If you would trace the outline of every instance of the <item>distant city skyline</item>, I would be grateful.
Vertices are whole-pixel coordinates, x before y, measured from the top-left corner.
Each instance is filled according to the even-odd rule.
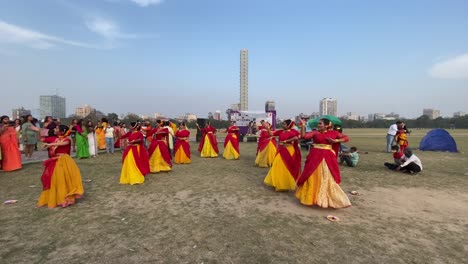
[[[131,113],[151,115],[157,111],[173,118],[188,113],[204,117],[215,108],[223,111],[239,101],[239,50],[248,48],[248,110],[263,111],[265,101],[273,100],[279,118],[291,118],[300,113],[319,112],[317,102],[323,98],[335,98],[339,103],[338,115],[345,115],[350,112],[366,116],[373,113],[398,113],[403,119],[420,117],[424,108],[439,109],[442,117],[449,117],[458,112],[468,112],[468,37],[467,0],[432,1],[417,0],[409,1],[318,1],[300,0],[288,2],[280,1],[216,0],[194,1],[149,1],[143,6],[140,1],[122,0],[37,0],[0,1],[0,86],[3,92],[0,113],[11,114],[13,109],[23,106],[34,114],[38,113],[40,95],[56,94],[67,99],[66,114],[70,115],[78,107],[87,104],[105,113],[127,114]]]

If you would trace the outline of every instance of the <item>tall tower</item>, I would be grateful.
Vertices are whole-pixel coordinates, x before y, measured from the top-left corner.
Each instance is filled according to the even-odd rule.
[[[320,101],[320,115],[330,115],[337,116],[337,100],[335,99],[329,98],[325,98]]]
[[[246,49],[242,49],[240,53],[240,105],[239,110],[242,111],[247,111],[248,109],[248,50]]]

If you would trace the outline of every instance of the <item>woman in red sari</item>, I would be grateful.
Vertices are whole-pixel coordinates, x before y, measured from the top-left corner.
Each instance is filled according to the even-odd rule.
[[[202,136],[199,145],[198,150],[200,153],[202,158],[208,157],[218,157],[219,150],[217,145],[218,145],[216,137],[216,128],[212,127],[209,121],[207,121],[205,126],[204,128],[200,128],[198,124],[196,124],[198,129],[202,132]]]
[[[236,126],[234,121],[232,121],[231,124],[226,130],[227,135],[224,142],[224,146],[223,157],[228,160],[237,159],[239,159],[240,155],[239,146],[239,127]]]
[[[172,157],[169,151],[168,144],[169,136],[168,138],[169,130],[166,128],[162,127],[162,123],[157,121],[156,126],[151,130],[146,133],[147,139],[151,138],[151,142],[148,150],[150,158],[149,157],[150,171],[153,173],[164,171],[171,171],[172,165],[171,161]]]
[[[179,127],[179,128],[175,134],[176,140],[175,146],[174,149],[175,154],[174,159],[174,163],[179,164],[189,164],[192,162],[191,160],[190,145],[188,142],[190,134],[190,132],[186,127],[185,122],[182,122]]]
[[[37,205],[39,207],[47,205],[50,208],[54,208],[58,206],[65,207],[74,204],[76,199],[81,198],[84,193],[80,171],[74,160],[70,157],[71,145],[71,140],[66,136],[66,132],[70,129],[64,125],[60,125],[54,129],[56,136],[48,137],[43,140],[43,147],[48,148],[52,156],[43,163],[45,168],[41,178],[43,190],[38,200]]]
[[[276,155],[277,149],[276,139],[269,134],[267,127],[271,130],[271,125],[263,120],[262,119],[259,129],[259,133],[260,133],[258,141],[256,161],[255,159],[255,165],[259,167],[264,167],[264,168],[272,166],[275,155]]]
[[[274,187],[276,191],[282,191],[295,190],[296,186],[296,179],[299,177],[301,169],[301,155],[298,142],[299,136],[299,132],[294,129],[294,122],[290,119],[283,121],[282,125],[283,129],[272,132],[268,126],[267,129],[270,136],[279,136],[279,146],[271,168],[264,180],[264,184]]]
[[[144,183],[145,175],[150,173],[148,153],[146,149],[143,144],[144,143],[144,139],[143,135],[140,130],[140,125],[136,122],[131,122],[131,130],[127,134],[123,135],[121,139],[128,138],[128,145],[124,152],[122,159],[122,169],[120,179],[120,184],[129,184],[131,185]]]
[[[330,207],[335,208],[342,208],[352,206],[348,197],[339,186],[340,180],[340,172],[336,156],[332,144],[346,142],[350,139],[345,135],[337,131],[332,129],[332,123],[327,119],[320,119],[316,131],[305,133],[305,127],[303,123],[301,125],[301,136],[306,139],[312,139],[314,143],[306,159],[304,170],[302,174],[297,181],[298,189],[296,192],[296,196],[303,205],[317,205],[324,208]]]
[[[21,154],[19,150],[17,132],[14,123],[10,121],[8,116],[1,116],[0,133],[0,137],[1,159],[1,169],[4,171],[12,171],[17,170],[22,168],[21,161]]]

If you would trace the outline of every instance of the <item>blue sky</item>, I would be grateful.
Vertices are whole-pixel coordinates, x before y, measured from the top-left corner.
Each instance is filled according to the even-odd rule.
[[[189,112],[204,116],[216,110],[223,111],[239,100],[239,57],[241,48],[249,48],[249,110],[262,110],[266,100],[275,100],[279,117],[291,117],[301,112],[309,113],[318,111],[319,100],[325,97],[337,98],[339,115],[354,111],[362,115],[395,112],[409,118],[421,116],[423,107],[440,109],[443,116],[452,116],[453,112],[468,110],[468,1],[460,0],[434,1],[327,1],[299,0],[283,1],[249,0],[46,0],[39,1],[21,0],[0,0],[0,85],[2,92],[1,113],[11,114],[11,109],[21,106],[32,109],[39,108],[39,95],[58,94],[67,98],[67,114],[71,114],[77,106],[88,104],[104,112],[149,114],[157,112],[173,117]]]

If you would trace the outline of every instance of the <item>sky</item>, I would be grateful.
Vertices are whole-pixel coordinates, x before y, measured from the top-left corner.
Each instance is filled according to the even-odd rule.
[[[260,0],[0,0],[0,80],[1,96],[0,113],[10,115],[12,109],[22,106],[37,112],[40,95],[59,95],[66,98],[67,115],[73,114],[76,107],[88,104],[102,112],[123,114],[132,113],[143,114],[162,113],[169,117],[176,117],[188,112],[203,117],[217,110],[225,111],[232,104],[239,102],[240,49],[249,49],[249,110],[263,110],[266,100],[275,100],[279,118],[289,118],[301,113],[319,112],[319,100],[326,97],[338,99],[338,115],[354,112],[366,116],[370,113],[397,113],[406,118],[421,117],[423,108],[438,108],[443,116],[452,116],[455,111],[468,111],[468,0],[397,0],[393,1],[339,0],[324,1],[314,0],[269,1]]]

